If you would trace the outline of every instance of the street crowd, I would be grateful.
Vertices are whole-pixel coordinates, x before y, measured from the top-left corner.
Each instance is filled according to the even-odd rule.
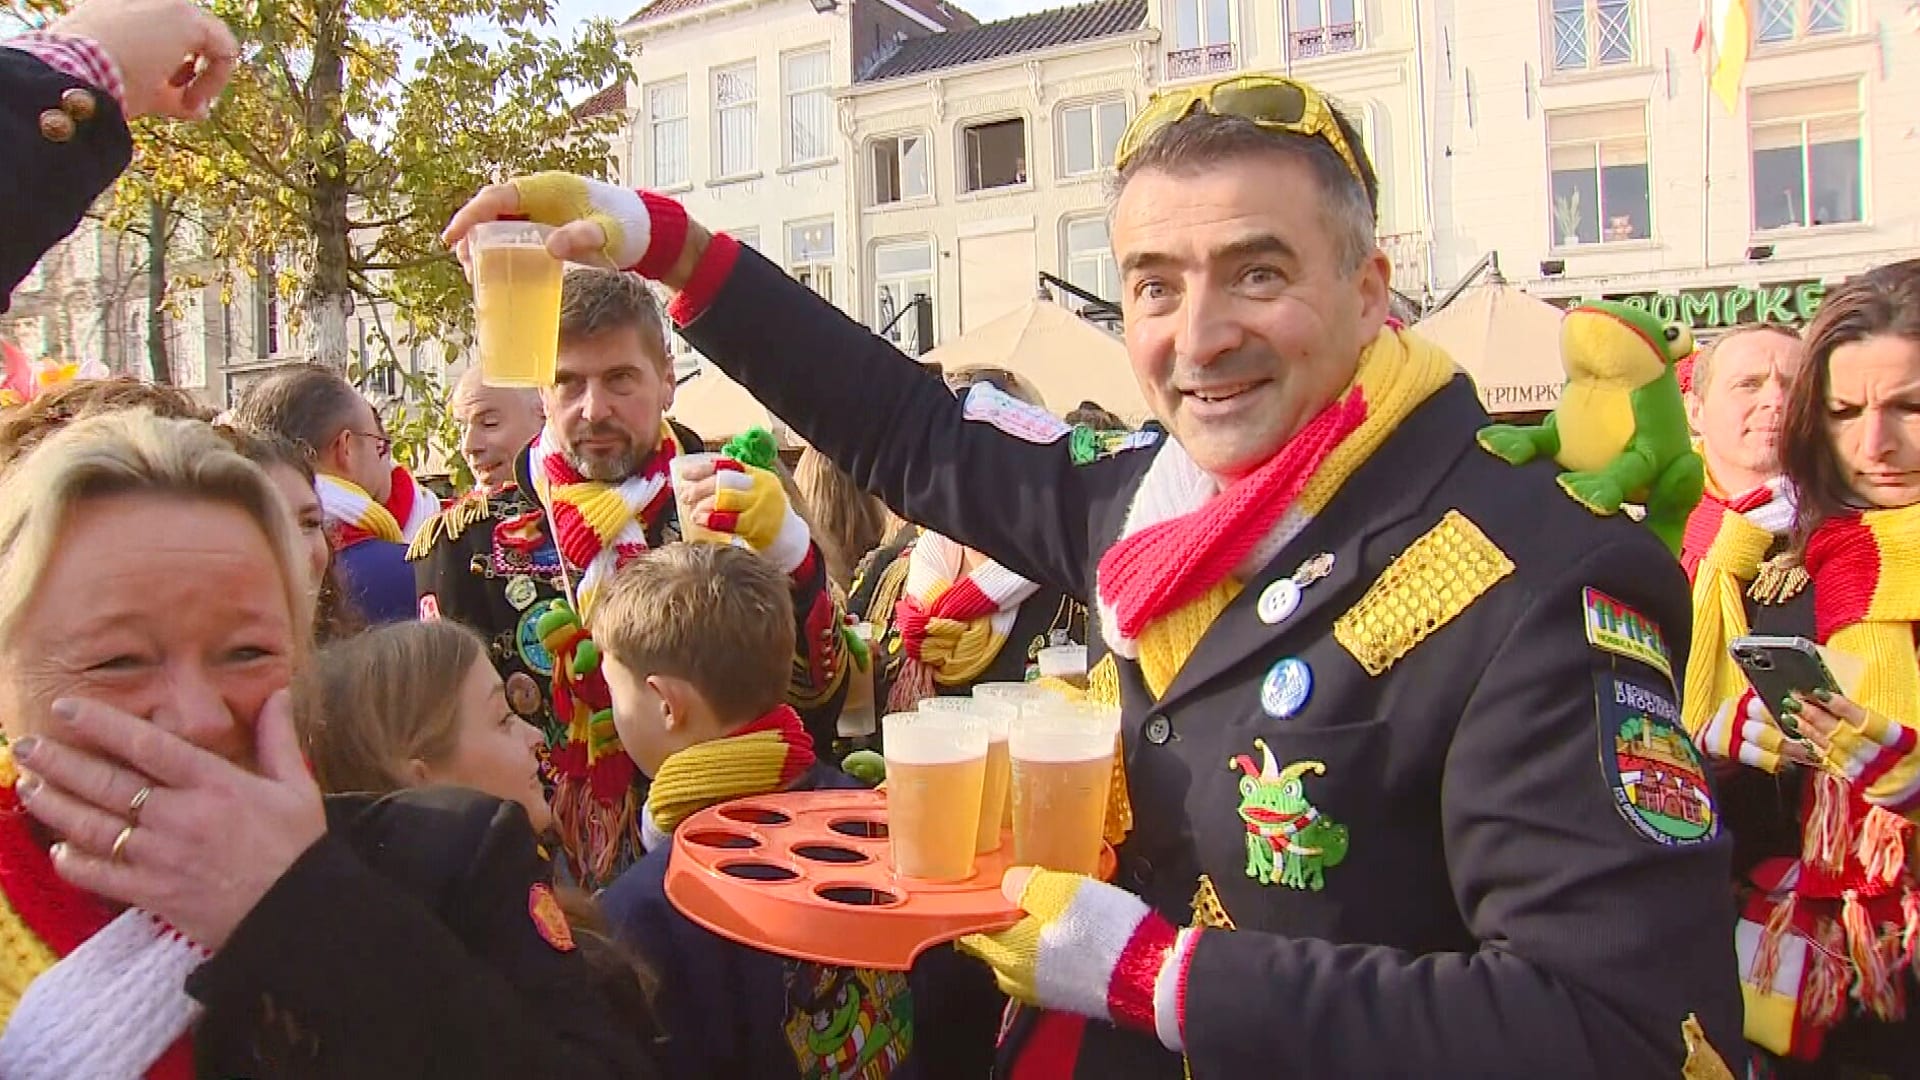
[[[547,250],[579,265],[564,277],[554,383],[534,391],[461,377],[450,398],[475,486],[444,501],[400,464],[376,407],[333,369],[299,364],[269,374],[219,417],[177,390],[113,378],[42,385],[0,416],[0,1079],[90,1077],[1784,1077],[1920,1077],[1920,1017],[1909,1011],[1920,939],[1920,658],[1920,259],[1881,267],[1832,288],[1809,326],[1741,325],[1694,352],[1685,331],[1604,302],[1568,314],[1565,343],[1618,360],[1536,427],[1494,426],[1451,357],[1388,317],[1389,265],[1374,243],[1378,182],[1354,124],[1305,83],[1252,75],[1154,97],[1119,141],[1111,218],[1129,360],[1155,421],[1137,432],[1092,406],[1060,416],[1013,370],[925,368],[666,195],[550,172],[477,191],[443,236],[462,259],[474,226],[512,216],[554,227]],[[873,738],[860,718],[1039,675],[1042,650],[1086,645],[1085,677],[1056,690],[1118,707],[1124,720],[1105,832],[1117,856],[1110,880],[1048,870],[1009,873],[1020,922],[925,951],[907,973],[831,966],[721,938],[667,898],[674,831],[698,812],[744,796],[866,786],[841,760]],[[10,291],[128,163],[130,117],[204,118],[241,56],[233,34],[190,0],[89,0],[42,31],[0,42],[0,284]],[[712,446],[671,419],[675,332],[782,418],[808,445],[791,471],[765,430]],[[1755,634],[1818,643],[1837,681],[1771,693],[1743,660]]]

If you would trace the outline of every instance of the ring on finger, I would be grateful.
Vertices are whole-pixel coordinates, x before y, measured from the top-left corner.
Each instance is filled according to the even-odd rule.
[[[153,793],[152,785],[143,785],[132,798],[127,816],[129,823],[129,827],[138,823],[141,812]]]
[[[109,856],[109,861],[115,863],[124,862],[126,848],[136,828],[134,824],[129,824],[120,831],[111,845]]]

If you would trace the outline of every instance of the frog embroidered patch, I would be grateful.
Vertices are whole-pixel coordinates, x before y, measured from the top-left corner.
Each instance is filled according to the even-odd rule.
[[[1348,829],[1324,816],[1305,796],[1305,774],[1325,775],[1325,765],[1318,761],[1299,761],[1280,768],[1264,740],[1255,738],[1254,745],[1263,758],[1258,768],[1250,755],[1238,755],[1228,762],[1228,769],[1238,768],[1244,774],[1238,785],[1240,800],[1238,811],[1246,833],[1247,862],[1246,875],[1264,885],[1278,884],[1295,889],[1318,891],[1324,887],[1325,870],[1343,861],[1348,849]]]
[[[886,1077],[906,1060],[913,1047],[913,1003],[905,976],[901,973],[823,966],[803,961],[787,961],[784,975],[788,1012],[784,1028],[800,1076],[807,1079]]]

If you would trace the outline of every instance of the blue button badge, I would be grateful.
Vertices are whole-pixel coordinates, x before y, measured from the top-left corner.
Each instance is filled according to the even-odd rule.
[[[1312,688],[1312,674],[1307,664],[1296,658],[1287,658],[1276,663],[1268,672],[1261,689],[1261,704],[1267,714],[1277,719],[1287,719],[1297,714],[1309,699]]]

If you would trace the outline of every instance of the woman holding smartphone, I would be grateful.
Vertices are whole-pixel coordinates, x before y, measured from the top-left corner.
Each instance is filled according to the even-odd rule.
[[[1780,456],[1798,503],[1794,545],[1810,582],[1811,603],[1791,608],[1809,625],[1755,628],[1809,638],[1862,668],[1848,696],[1814,685],[1765,701],[1751,691],[1723,704],[1697,739],[1736,768],[1721,777],[1726,824],[1736,835],[1740,922],[1737,939],[1747,1009],[1746,1032],[1783,1078],[1859,1075],[1920,1076],[1920,1016],[1907,1011],[1920,935],[1920,886],[1913,863],[1915,820],[1920,817],[1920,670],[1914,629],[1920,621],[1920,259],[1857,276],[1829,295],[1807,334],[1807,360],[1788,397]],[[1696,665],[1725,659],[1695,656]]]

